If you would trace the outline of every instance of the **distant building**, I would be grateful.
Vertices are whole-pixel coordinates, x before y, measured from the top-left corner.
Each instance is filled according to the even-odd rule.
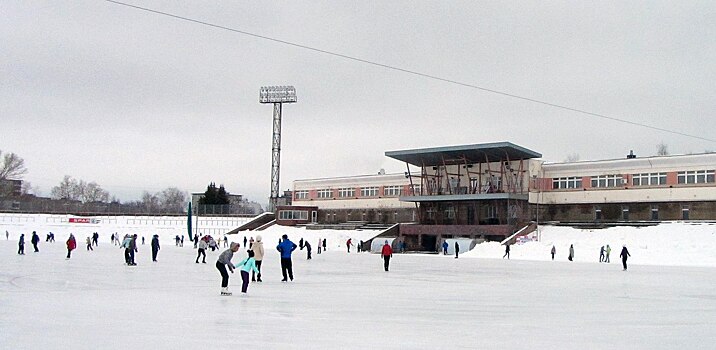
[[[399,235],[412,250],[436,250],[441,239],[460,237],[500,241],[520,229],[533,230],[538,222],[555,221],[573,224],[631,224],[642,221],[655,222],[666,220],[716,220],[716,153],[648,157],[638,158],[632,153],[625,159],[555,163],[544,162],[540,153],[506,142],[430,148],[386,152],[386,156],[406,163],[412,173],[367,175],[301,180],[294,181],[293,204],[299,206],[314,206],[318,208],[315,221],[324,225],[357,221],[377,223],[401,223]]]

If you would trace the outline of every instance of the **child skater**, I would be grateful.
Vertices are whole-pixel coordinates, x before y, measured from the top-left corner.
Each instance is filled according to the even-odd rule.
[[[248,250],[248,257],[239,263],[234,266],[241,269],[242,287],[242,293],[246,293],[249,283],[249,272],[252,271],[256,273],[259,273],[254,256],[254,250]]]

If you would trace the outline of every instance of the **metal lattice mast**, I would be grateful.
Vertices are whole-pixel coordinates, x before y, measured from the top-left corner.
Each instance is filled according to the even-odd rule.
[[[274,212],[278,203],[280,183],[280,162],[281,140],[281,125],[282,103],[295,103],[297,100],[294,86],[270,86],[268,87],[261,87],[260,92],[260,103],[264,104],[273,103],[274,107],[273,114],[272,156],[271,183],[271,192],[268,211]]]

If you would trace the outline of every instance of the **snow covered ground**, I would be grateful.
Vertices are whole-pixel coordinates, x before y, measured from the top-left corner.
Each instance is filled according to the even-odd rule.
[[[122,251],[109,243],[109,233],[100,231],[100,246],[88,253],[81,236],[71,259],[65,261],[64,234],[56,236],[58,242],[45,244],[42,226],[40,252],[34,254],[28,242],[25,256],[17,256],[17,237],[0,241],[0,349],[221,349],[225,348],[294,349],[380,348],[583,349],[629,348],[634,349],[712,349],[716,339],[716,271],[713,267],[655,266],[643,260],[646,253],[658,248],[656,243],[640,248],[640,243],[624,237],[633,254],[629,271],[623,273],[617,258],[622,241],[607,239],[614,249],[611,264],[600,264],[591,244],[575,242],[577,262],[565,262],[566,248],[557,246],[559,261],[533,261],[546,258],[525,253],[532,250],[547,255],[549,242],[527,244],[513,247],[513,260],[501,260],[502,248],[494,252],[498,259],[465,258],[422,254],[396,254],[391,262],[391,272],[384,272],[379,255],[347,253],[342,245],[349,236],[356,242],[376,233],[372,231],[315,231],[278,227],[262,232],[268,253],[263,266],[265,283],[250,285],[248,295],[239,294],[240,274],[231,274],[230,287],[235,294],[230,297],[219,297],[220,277],[214,265],[219,252],[208,252],[207,264],[194,264],[196,252],[189,243],[177,248],[169,235],[163,236],[157,263],[151,262],[149,245],[139,246],[136,267],[124,266]],[[279,256],[273,248],[283,232],[296,242],[302,236],[314,245],[312,261],[305,260],[305,250],[294,252],[294,283],[281,283]],[[328,238],[328,252],[317,256],[315,246],[320,236]],[[572,237],[557,241],[557,231],[542,233],[562,246]],[[487,255],[489,246],[479,247],[466,255]],[[235,263],[245,256],[243,249],[234,256]],[[684,240],[678,240],[678,247],[688,247]]]

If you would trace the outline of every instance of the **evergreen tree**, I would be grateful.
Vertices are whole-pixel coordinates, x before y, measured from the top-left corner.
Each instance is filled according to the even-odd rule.
[[[218,189],[213,181],[208,186],[204,194],[199,200],[199,204],[204,205],[225,205],[230,203],[228,197],[229,193],[225,189],[222,184]]]

